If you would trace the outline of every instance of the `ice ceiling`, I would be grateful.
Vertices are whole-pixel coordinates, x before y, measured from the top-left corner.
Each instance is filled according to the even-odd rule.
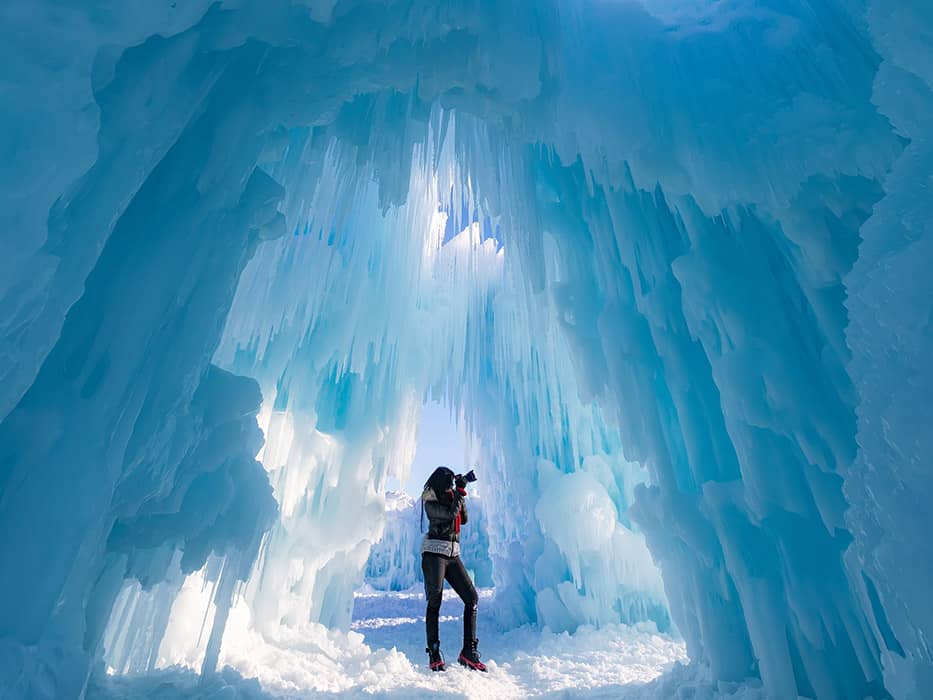
[[[759,676],[772,697],[926,697],[933,691],[930,515],[930,395],[933,125],[933,6],[919,0],[549,1],[541,2],[308,0],[60,3],[14,0],[3,3],[0,238],[0,687],[15,697],[78,697],[101,660],[120,671],[149,668],[173,623],[171,609],[189,574],[214,582],[209,637],[195,641],[207,673],[216,665],[231,604],[243,601],[258,632],[272,638],[309,622],[346,626],[355,586],[385,519],[383,488],[412,461],[418,412],[426,396],[444,399],[475,435],[489,497],[485,504],[502,625],[536,622],[554,629],[648,619],[683,634],[692,658],[724,681]]]

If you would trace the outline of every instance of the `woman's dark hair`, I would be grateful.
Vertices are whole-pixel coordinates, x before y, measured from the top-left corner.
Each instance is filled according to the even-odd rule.
[[[447,467],[443,466],[439,466],[429,477],[425,483],[424,488],[432,488],[438,496],[452,487],[453,479],[455,475],[453,471]]]

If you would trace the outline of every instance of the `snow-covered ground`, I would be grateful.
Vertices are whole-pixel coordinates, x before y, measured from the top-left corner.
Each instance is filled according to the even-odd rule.
[[[623,686],[651,681],[678,661],[687,661],[683,642],[657,633],[652,623],[636,627],[613,626],[600,630],[584,628],[573,634],[553,634],[530,626],[497,634],[490,614],[495,604],[494,591],[481,589],[479,629],[480,651],[490,670],[487,677],[458,667],[456,660],[462,638],[461,615],[462,605],[454,592],[446,589],[441,621],[442,648],[450,665],[444,677],[425,672],[424,633],[424,596],[419,590],[387,596],[381,593],[362,592],[357,595],[353,627],[365,636],[365,643],[374,648],[397,648],[414,668],[409,687],[434,691],[439,689],[469,698],[519,698],[573,690],[574,695],[596,690],[612,690],[611,696],[622,695]]]
[[[687,659],[682,641],[657,633],[651,624],[580,629],[574,634],[556,634],[528,627],[498,633],[491,614],[496,602],[493,590],[481,590],[479,625],[480,651],[490,670],[487,675],[468,671],[455,664],[461,638],[461,604],[452,591],[446,591],[441,621],[442,648],[452,665],[446,674],[433,674],[426,669],[424,649],[424,596],[420,591],[386,593],[365,588],[356,595],[352,632],[338,633],[314,625],[287,639],[262,640],[243,626],[247,623],[232,613],[222,661],[226,666],[223,672],[203,683],[192,670],[176,667],[140,677],[99,676],[88,692],[90,700],[111,700],[115,698],[280,698],[359,697],[376,698],[485,698],[562,697],[651,698],[675,696],[674,688],[692,680],[692,670],[677,667],[673,676],[654,680]],[[695,696],[712,698],[712,689]]]

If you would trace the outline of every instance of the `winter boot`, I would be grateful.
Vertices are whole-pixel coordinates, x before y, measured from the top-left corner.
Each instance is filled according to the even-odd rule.
[[[473,670],[486,672],[487,668],[480,660],[477,650],[478,640],[475,639],[471,642],[465,642],[464,646],[459,655],[458,661],[461,665]]]
[[[429,656],[429,666],[432,671],[437,672],[446,670],[446,665],[440,651],[439,643],[435,643],[425,649]]]

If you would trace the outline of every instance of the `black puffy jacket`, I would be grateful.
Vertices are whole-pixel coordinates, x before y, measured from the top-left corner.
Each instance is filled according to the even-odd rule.
[[[429,487],[424,490],[422,497],[424,511],[427,516],[429,524],[426,541],[458,543],[460,526],[467,523],[468,516],[464,497],[466,493],[458,489],[448,490],[437,495],[433,489]]]

